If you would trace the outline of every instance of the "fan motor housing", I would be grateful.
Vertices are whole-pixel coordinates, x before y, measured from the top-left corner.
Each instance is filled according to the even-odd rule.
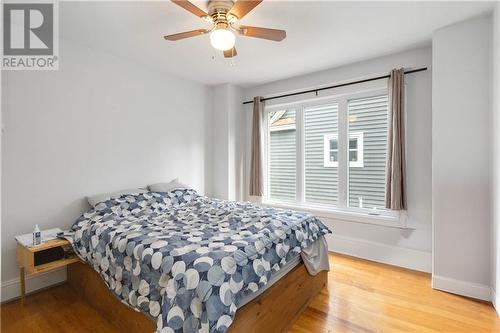
[[[208,11],[209,15],[211,15],[216,12],[219,11],[227,13],[234,5],[234,1],[230,0],[209,0],[208,3]]]
[[[237,21],[237,17],[233,15],[228,15],[228,13],[234,5],[234,1],[230,0],[209,0],[208,3],[208,13],[215,25],[229,24]]]

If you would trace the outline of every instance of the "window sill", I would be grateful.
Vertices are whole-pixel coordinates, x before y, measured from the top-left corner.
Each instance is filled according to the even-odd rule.
[[[298,203],[281,201],[262,198],[262,204],[268,206],[274,207],[308,212],[319,218],[333,219],[338,221],[360,223],[368,224],[401,229],[414,230],[415,228],[407,226],[406,221],[407,220],[405,212],[380,212],[380,210],[378,215],[371,215],[368,210],[366,212],[362,211],[357,211],[328,206],[309,204],[306,205]]]

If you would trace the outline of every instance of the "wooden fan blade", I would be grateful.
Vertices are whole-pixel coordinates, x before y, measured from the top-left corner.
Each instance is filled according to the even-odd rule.
[[[186,0],[170,0],[174,3],[181,7],[197,16],[202,18],[208,15],[208,14],[199,8],[197,6]]]
[[[230,10],[229,13],[235,16],[239,19],[241,20],[241,19],[263,1],[261,0],[238,0],[233,6]]]
[[[286,38],[286,31],[282,30],[266,28],[257,27],[249,26],[240,26],[241,32],[242,35],[252,37],[271,40],[276,41],[281,41]]]
[[[225,59],[226,58],[231,58],[236,56],[237,54],[237,52],[234,46],[233,48],[229,50],[223,51]]]
[[[210,30],[204,29],[196,29],[198,30],[194,30],[180,33],[164,36],[165,39],[171,41],[176,41],[178,40],[201,35],[206,33]]]

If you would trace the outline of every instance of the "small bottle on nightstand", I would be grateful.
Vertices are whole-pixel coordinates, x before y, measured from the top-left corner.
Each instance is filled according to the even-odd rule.
[[[41,233],[39,228],[37,224],[36,225],[33,232],[33,246],[35,246],[41,244]]]

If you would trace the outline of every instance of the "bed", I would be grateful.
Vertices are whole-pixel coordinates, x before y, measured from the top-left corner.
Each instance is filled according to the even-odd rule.
[[[331,231],[312,215],[288,210],[258,207],[250,203],[225,201],[207,198],[190,189],[176,189],[168,192],[147,192],[131,195],[124,195],[101,202],[85,213],[75,223],[69,236],[76,253],[87,265],[77,264],[69,268],[68,277],[70,285],[127,331],[186,332],[282,332],[325,284],[328,261],[324,236]]]

